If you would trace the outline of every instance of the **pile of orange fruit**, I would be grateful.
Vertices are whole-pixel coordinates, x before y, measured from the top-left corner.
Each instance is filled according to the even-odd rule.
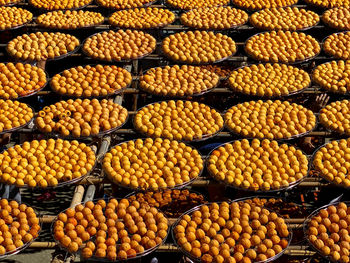
[[[61,1],[51,0],[29,0],[29,3],[36,8],[47,10],[56,10],[71,9],[75,9],[84,7],[84,6],[89,4],[93,1],[91,0],[65,0]]]
[[[300,9],[296,7],[289,7],[285,8],[278,8],[266,9],[259,11],[255,13],[250,16],[250,22],[254,27],[265,30],[290,30],[292,31],[299,30],[311,27],[317,24],[320,20],[318,14],[314,12],[304,9]]]
[[[274,8],[291,6],[297,3],[299,1],[297,0],[232,0],[232,3],[236,6],[243,9],[252,10],[257,10]]]
[[[37,17],[36,21],[40,26],[48,28],[67,29],[75,29],[93,26],[100,24],[104,22],[104,17],[100,13],[88,11],[81,11],[83,10],[75,11],[66,10],[68,11],[55,11],[47,13],[42,14]]]
[[[171,139],[190,141],[195,140],[200,140],[214,135],[222,128],[224,123],[220,113],[208,106],[197,102],[185,101],[178,100],[178,101],[171,100],[152,104],[144,107],[137,112],[135,116],[134,123],[135,128],[142,133],[152,137],[161,137]]]
[[[57,32],[53,33],[43,32],[37,32],[35,33],[25,34],[17,37],[9,42],[7,46],[7,52],[12,56],[18,59],[23,60],[40,61],[49,59],[53,59],[61,56],[73,51],[77,49],[80,44],[79,40],[75,37],[71,35]]]
[[[61,183],[79,179],[89,173],[92,169],[95,163],[96,158],[94,153],[91,148],[84,143],[80,143],[77,141],[65,141],[61,139],[50,139],[48,140],[34,140],[30,142],[25,142],[21,145],[16,145],[0,154],[0,179],[3,183],[17,186],[40,187],[44,188],[49,186],[54,187]]]
[[[275,190],[287,187],[307,176],[308,170],[308,158],[303,152],[287,144],[280,144],[276,141],[265,140],[261,141],[257,139],[250,141],[245,139],[226,144],[215,149],[211,154],[208,160],[207,165],[209,171],[216,180],[224,182],[235,187],[253,191],[264,191]]]
[[[320,111],[319,120],[320,118],[320,123],[329,129],[337,132],[343,134],[350,135],[350,101],[348,100],[343,100],[341,101],[336,101],[329,104]]]
[[[328,36],[324,42],[323,46],[323,50],[328,54],[336,58],[343,59],[345,60],[350,58],[350,53],[349,49],[350,45],[350,32],[342,32],[340,33],[336,33],[329,36]]]
[[[47,80],[45,71],[35,66],[29,64],[15,63],[10,62],[8,63],[0,63],[0,97],[4,99],[15,99],[24,96],[29,95],[45,86]]]
[[[148,138],[144,140],[138,139],[135,141],[129,141],[116,146],[109,152],[105,156],[103,162],[103,167],[110,179],[116,183],[134,189],[151,190],[156,191],[163,188],[172,188],[183,184],[199,176],[203,168],[203,161],[201,156],[198,151],[183,143],[160,138],[154,139]]]
[[[200,31],[189,31],[187,32],[182,32],[171,35],[163,40],[162,45],[162,49],[165,55],[173,60],[191,64],[212,63],[226,58],[233,55],[236,51],[236,45],[233,39],[220,33],[215,34],[214,32]]]
[[[340,7],[350,7],[350,1],[348,0],[305,0],[306,3],[317,7],[331,9],[329,8]]]
[[[51,79],[50,84],[53,90],[59,94],[77,97],[90,97],[105,96],[113,94],[124,89],[132,83],[132,75],[125,69],[112,65],[100,65],[92,66],[88,65],[84,67],[80,66],[66,70],[64,70],[61,74],[57,74]]]
[[[313,71],[313,81],[319,85],[323,88],[332,92],[344,94],[350,92],[350,62],[348,61],[338,60],[340,61],[333,61],[322,64],[316,67]]]
[[[185,251],[190,254],[192,258],[202,262],[210,263],[213,262],[265,262],[275,256],[282,254],[289,243],[291,237],[285,220],[274,212],[256,204],[243,201],[230,203],[226,202],[206,204],[202,205],[191,211],[183,215],[174,227],[175,242]]]
[[[3,198],[4,199],[0,199],[0,256],[7,254],[12,254],[18,251],[16,250],[21,248],[30,242],[38,236],[41,229],[39,220],[38,216],[32,207],[30,207],[25,204],[20,204],[16,201]]]
[[[177,218],[190,209],[199,205],[203,204],[207,202],[202,194],[191,191],[187,189],[167,189],[163,191],[149,192],[151,191],[143,192],[139,192],[127,197],[129,201],[134,201],[145,202],[151,206],[155,207],[164,213],[167,217]]]
[[[273,101],[269,100],[265,101],[260,100],[241,103],[228,109],[225,115],[225,122],[227,127],[235,133],[245,137],[273,139],[284,139],[303,134],[312,130],[316,124],[316,117],[312,111],[300,105],[286,101],[277,100]]]
[[[79,204],[73,208],[69,208],[58,215],[53,228],[54,236],[61,246],[65,248],[71,253],[75,253],[80,250],[83,258],[107,259],[112,261],[129,259],[135,257],[148,250],[154,249],[162,243],[167,236],[169,227],[167,218],[155,208],[143,203],[136,201],[130,202],[126,199],[117,200],[112,198],[107,202],[102,199],[95,202],[89,201],[84,204]]]
[[[123,9],[131,9],[133,8],[140,7],[152,4],[155,0],[96,0],[97,4],[103,7],[107,8],[111,8],[120,10]]]
[[[13,5],[22,1],[23,0],[0,0],[0,6],[8,6]]]
[[[203,65],[199,66],[203,69],[206,69],[212,72],[217,74],[220,78],[224,78],[228,77],[235,67],[230,65],[224,65],[226,66],[220,65],[209,64],[207,65]]]
[[[179,97],[195,95],[209,90],[218,85],[220,79],[218,75],[206,69],[196,66],[185,65],[181,66],[176,65],[174,66],[169,66],[153,68],[149,70],[143,75],[140,78],[140,88],[146,91],[157,95],[168,96],[177,96]]]
[[[78,137],[96,136],[103,132],[107,132],[111,130],[119,127],[124,124],[128,116],[128,111],[120,105],[110,100],[104,99],[100,101],[96,99],[91,100],[87,99],[82,100],[80,99],[73,100],[72,99],[65,101],[61,101],[49,106],[44,107],[44,109],[38,113],[38,117],[36,119],[37,128],[44,133],[56,132],[65,137],[69,136]]]
[[[34,112],[33,111],[27,104],[16,101],[0,99],[0,133],[6,131],[18,128],[27,124],[31,121],[34,116]]]
[[[205,7],[191,10],[182,14],[180,18],[182,23],[187,26],[198,29],[217,30],[229,29],[235,27],[245,24],[248,20],[248,14],[242,10],[226,6],[224,7]]]
[[[350,139],[342,139],[338,141],[333,141],[327,144],[318,150],[314,155],[313,164],[316,169],[320,171],[321,176],[334,183],[346,187],[350,187],[350,182],[348,169],[350,168]]]
[[[350,9],[346,7],[340,7],[336,8],[330,9],[324,12],[322,16],[322,21],[327,25],[330,27],[341,30],[350,30]]]
[[[83,51],[89,56],[95,59],[110,61],[117,61],[135,59],[147,55],[151,53],[155,50],[156,46],[156,42],[155,38],[148,34],[141,31],[131,30],[119,30],[117,31],[107,31],[100,33],[94,35],[85,40],[83,47]]]
[[[13,28],[24,24],[31,21],[33,17],[32,13],[25,9],[14,7],[0,7],[0,30],[5,30]]]
[[[195,9],[203,7],[212,7],[228,5],[231,2],[228,0],[167,0],[167,4],[168,4],[174,8],[182,9],[184,10],[188,10]]]
[[[307,233],[307,237],[316,249],[320,251],[321,254],[333,262],[350,262],[349,251],[350,236],[348,230],[348,214],[349,208],[348,203],[341,202],[336,204],[331,205],[316,212],[308,222],[306,227]]]
[[[307,72],[299,68],[284,64],[272,64],[268,63],[266,64],[261,64],[253,65],[237,69],[233,71],[229,78],[229,85],[234,91],[249,95],[265,97],[284,96],[294,93],[308,87],[311,83],[311,79]]]
[[[149,8],[142,8],[130,9],[118,11],[112,14],[109,19],[109,23],[114,26],[122,28],[145,29],[161,27],[165,26],[174,22],[175,18],[175,14],[168,9],[148,7]]]
[[[247,40],[245,45],[245,49],[246,53],[255,59],[260,61],[273,62],[278,62],[289,63],[293,62],[302,61],[313,57],[319,54],[321,49],[319,44],[316,39],[309,35],[302,33],[293,32],[287,31],[274,31],[257,34],[253,36]]]

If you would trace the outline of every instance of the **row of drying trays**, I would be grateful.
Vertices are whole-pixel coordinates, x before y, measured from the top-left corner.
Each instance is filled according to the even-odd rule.
[[[161,241],[153,247],[147,249],[140,253],[131,254],[124,258],[109,259],[106,255],[102,256],[97,256],[93,255],[89,260],[96,262],[111,262],[137,259],[148,255],[153,252],[158,250],[164,252],[180,252],[195,262],[203,262],[201,259],[193,255],[180,244],[175,231],[177,226],[181,225],[183,220],[187,220],[200,210],[202,206],[220,205],[225,202],[230,205],[233,203],[248,204],[263,201],[263,203],[255,203],[259,206],[266,209],[271,213],[273,212],[283,218],[288,227],[289,233],[285,238],[288,245],[282,249],[279,253],[262,261],[250,261],[255,262],[263,263],[275,261],[285,254],[293,257],[292,262],[299,260],[298,262],[310,262],[309,259],[315,256],[317,263],[319,259],[313,250],[317,252],[318,255],[323,257],[328,262],[343,262],[333,258],[333,255],[325,254],[320,246],[310,240],[310,228],[314,228],[313,224],[318,217],[325,218],[323,213],[332,211],[329,209],[339,208],[339,206],[349,206],[350,201],[339,201],[339,198],[332,201],[328,204],[320,207],[314,210],[306,209],[301,205],[280,197],[259,195],[235,199],[230,199],[220,202],[208,202],[206,198],[202,196],[204,199],[195,205],[190,201],[182,201],[185,207],[193,207],[188,210],[183,208],[176,212],[180,217],[166,216],[168,227],[166,236]],[[83,207],[91,207],[91,201],[89,206],[85,206],[86,203],[81,203],[76,203],[68,209],[63,210],[56,216],[46,216],[41,213],[34,210],[40,221],[40,229],[37,235],[30,241],[13,251],[9,251],[4,254],[0,255],[0,260],[20,253],[28,247],[36,248],[53,247],[58,246],[69,254],[80,257],[81,260],[85,259],[83,249],[86,246],[80,246],[77,251],[72,252],[72,248],[64,245],[57,239],[58,235],[55,235],[56,227],[61,225],[62,219],[64,214],[70,218],[68,211],[77,209],[75,213],[80,212]],[[135,193],[130,193],[122,199],[105,196],[103,199],[85,199],[85,202],[91,200],[97,206],[104,202],[107,204],[111,201],[124,202],[126,198],[131,204],[137,197]],[[51,234],[55,242],[34,242],[40,235],[43,224],[51,224]],[[201,194],[189,189],[190,194],[201,196]],[[172,211],[160,209],[158,211],[166,214]],[[286,257],[277,262],[289,262]],[[74,216],[68,222],[73,222]],[[119,221],[125,223],[124,218]],[[83,206],[80,208],[77,206],[82,204]],[[288,213],[289,209],[294,212]],[[265,201],[267,206],[265,208],[264,203]],[[307,249],[311,246],[312,250]],[[106,208],[102,208],[104,212]],[[121,244],[116,244],[117,247]]]

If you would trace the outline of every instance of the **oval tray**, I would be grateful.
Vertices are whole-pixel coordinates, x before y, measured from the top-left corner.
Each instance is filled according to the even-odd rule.
[[[115,25],[110,22],[110,19],[115,12],[114,12],[107,18],[108,26],[109,24],[112,29],[121,29],[140,30],[148,30],[157,29],[161,29],[169,25],[170,25],[176,21],[176,17],[169,23],[161,23],[155,26],[143,28],[137,28],[131,27],[119,26]],[[155,8],[161,9],[165,9],[169,11],[174,14],[175,17],[176,15],[175,13],[165,7],[162,6],[161,8],[157,7]],[[142,6],[144,7],[131,8],[134,9],[138,9],[146,7],[147,6]],[[117,10],[116,12],[121,11],[128,10],[130,9],[125,9],[121,10]],[[153,7],[151,5],[147,5],[151,8]],[[153,2],[157,2],[159,0],[157,0]]]
[[[240,9],[248,11],[253,12],[259,11],[265,9],[269,9],[273,7],[268,8],[264,7],[262,9],[250,8],[246,8],[240,7],[233,2],[233,0],[232,1],[230,0],[230,2],[232,5],[233,6]],[[292,7],[292,6],[297,4],[299,0],[296,0],[296,2],[290,5],[283,6],[279,6],[284,8],[287,7]],[[278,6],[277,8],[279,8]]]
[[[350,30],[350,28],[346,29],[342,29],[338,27],[334,27],[330,24],[324,19],[324,16],[327,11],[331,10],[332,9],[327,9],[320,15],[320,19],[323,23],[323,24],[332,29],[343,31],[347,31]],[[338,7],[333,7],[335,8],[331,8],[334,9]]]
[[[337,7],[338,7],[340,6],[328,7],[324,7],[311,2],[310,0],[304,0],[305,4],[306,4],[310,7],[312,7],[316,9],[321,10],[321,11],[327,9],[325,10],[329,9]]]
[[[130,87],[133,81],[133,80],[126,86],[122,88],[111,93],[105,95],[91,96],[76,96],[74,95],[62,94],[53,89],[52,82],[51,83],[52,78],[51,77],[49,84],[52,91],[58,95],[64,98],[70,98],[91,99],[95,98],[97,99],[101,99],[117,95],[124,92],[126,89]],[[88,65],[83,65],[83,67],[89,66],[94,67],[98,65],[104,66],[108,66],[109,65],[93,64],[86,64]],[[55,74],[53,77],[56,75],[62,75],[65,70],[64,70],[60,72]],[[67,69],[66,70],[68,70],[73,69],[71,68]],[[75,68],[77,67],[72,67]],[[128,72],[131,74],[129,71]]]
[[[314,126],[311,130],[296,135],[292,135],[291,137],[282,138],[278,139],[278,138],[268,139],[270,140],[282,141],[286,141],[295,139],[300,138],[307,135],[312,132],[315,131],[318,125],[316,114],[314,112],[314,114],[316,118],[316,122]],[[267,139],[269,138],[261,138],[245,137],[242,135],[233,131],[226,123],[225,118],[224,119],[224,126],[228,131],[236,136],[247,139]],[[241,104],[243,103],[238,103],[238,104],[231,106],[229,109],[233,107],[234,106],[238,106],[236,105]],[[226,113],[228,111],[226,110],[223,115],[224,117]],[[294,104],[301,105],[299,104],[293,102]]]
[[[236,49],[236,51],[232,53],[232,54],[226,57],[220,59],[213,62],[204,62],[194,63],[196,62],[190,63],[185,61],[177,60],[172,59],[171,57],[164,53],[163,48],[161,43],[160,54],[166,58],[171,61],[173,61],[179,64],[196,65],[210,65],[219,63],[224,61],[232,57],[237,53],[238,47],[235,41]]]
[[[200,155],[203,162],[203,167],[199,173],[197,177],[193,178],[188,181],[181,184],[176,185],[172,187],[161,187],[157,189],[149,188],[145,189],[138,187],[140,188],[133,188],[129,186],[124,185],[120,183],[118,184],[113,181],[110,177],[109,173],[105,170],[104,166],[102,164],[102,168],[108,179],[114,184],[128,190],[133,191],[134,194],[140,192],[146,192],[155,191],[153,192],[168,190],[177,189],[181,189],[192,184],[196,179],[200,178],[204,170],[205,164],[205,160],[198,150],[197,150],[199,155]],[[113,148],[114,148],[128,142],[132,141],[136,141],[138,139],[134,139],[134,140],[125,141],[118,144],[112,147]],[[183,144],[185,144],[193,149],[195,149],[195,148],[190,146],[185,143]],[[173,140],[167,139],[171,141]]]
[[[75,49],[65,54],[52,58],[45,59],[39,61],[54,61],[63,59],[70,56],[78,51],[80,47],[80,45],[78,45]],[[8,52],[8,46],[6,46],[6,51],[9,56],[14,58],[16,62],[20,61],[24,61],[26,63],[38,62],[38,60],[32,60],[28,59],[24,60],[20,58],[13,56]]]
[[[288,97],[302,93],[307,89],[311,87],[312,83],[312,79],[310,75],[311,74],[308,74],[310,78],[310,82],[308,86],[307,86],[302,89],[288,93],[289,94],[284,95],[262,96],[250,94],[247,94],[243,92],[235,90],[231,85],[229,81],[228,83],[228,87],[230,88],[230,90],[237,94],[242,95],[248,96],[254,98],[260,98],[264,100],[269,99],[279,99]],[[260,62],[256,64],[253,63],[245,66],[238,67],[231,72],[240,70],[241,69],[252,66],[252,65],[269,64],[284,64],[282,63],[274,63],[266,62],[268,63],[262,62]],[[232,74],[232,72],[228,78],[228,81]]]
[[[50,137],[56,137],[69,140],[69,139],[76,140],[81,139],[96,138],[100,138],[104,136],[112,133],[116,131],[126,124],[129,118],[129,112],[126,119],[120,126],[118,126],[105,131],[102,131],[95,135],[85,136],[75,137],[72,135],[64,136],[58,133],[54,132],[46,133],[42,131],[36,126],[36,122],[35,121],[35,125],[39,131],[45,134]]]
[[[322,172],[313,165],[313,162],[315,158],[316,153],[322,148],[326,146],[334,141],[338,142],[341,140],[333,140],[326,143],[325,143],[317,148],[311,156],[310,159],[310,163],[313,168],[317,171],[322,178],[331,184],[337,187],[345,189],[350,189],[350,187],[345,187],[344,185],[340,184],[338,184],[326,178]],[[345,140],[347,140],[346,138]]]
[[[335,206],[339,204],[341,202],[336,202],[334,203],[328,204],[321,207],[312,212],[306,219],[304,222],[303,227],[305,238],[310,246],[320,255],[329,262],[335,262],[333,263],[340,262],[334,260],[330,257],[329,256],[325,256],[322,252],[315,247],[313,243],[309,240],[307,230],[308,232],[308,224],[314,216],[316,216],[319,212],[321,210],[333,205]],[[345,204],[350,205],[350,202],[348,201],[344,201]]]
[[[206,30],[218,31],[222,31],[236,29],[240,29],[238,28],[248,23],[249,19],[249,17],[245,22],[238,24],[231,24],[230,27],[226,28],[204,28],[195,26],[191,26],[188,24],[184,23],[182,16],[184,14],[186,14],[195,9],[193,9],[191,10],[187,10],[183,13],[181,14],[180,19],[181,24],[190,28],[196,29],[199,30],[203,30],[208,31]],[[225,7],[229,7],[233,9],[238,9],[230,6],[227,6]],[[198,8],[194,8],[196,9],[200,9]],[[208,7],[211,8],[213,7]],[[208,8],[207,6],[206,8]]]
[[[211,92],[211,91],[219,86],[222,79],[221,79],[219,75],[218,76],[215,72],[209,71],[211,70],[205,69],[216,75],[220,78],[219,79],[216,85],[210,88],[200,92],[189,95],[180,96],[176,95],[174,96],[170,95],[166,95],[158,94],[154,92],[149,91],[146,89],[144,89],[139,80],[139,86],[138,84],[139,89],[149,94],[160,97],[165,98],[173,98],[182,99],[186,98],[193,97],[201,96],[207,93]],[[156,67],[143,71],[140,77],[141,77],[147,74],[147,72],[153,69],[160,68],[164,68],[167,66],[159,66],[161,67]],[[174,66],[169,66],[172,67]]]
[[[336,35],[349,33],[350,35],[350,30],[345,31],[337,32],[336,32],[326,36],[322,41],[321,44],[322,49],[326,55],[330,58],[334,60],[348,60],[350,59],[350,55],[348,59],[344,58],[342,58],[336,57],[328,53],[324,48],[324,44],[328,37],[332,35]]]
[[[65,11],[72,10],[70,11],[82,9],[86,7],[92,3],[93,1],[94,0],[90,0],[90,2],[82,6],[70,8],[58,9],[48,9],[40,7],[36,7],[32,2],[32,0],[28,0],[28,4],[34,8],[42,12],[60,11]],[[23,1],[25,0],[21,0]]]
[[[25,203],[22,202],[18,204],[24,204],[28,207],[31,207],[34,211],[36,215],[39,220],[39,223],[40,229],[39,229],[37,237],[33,238],[30,242],[25,243],[20,247],[15,249],[15,250],[4,253],[6,254],[0,255],[0,260],[2,260],[8,257],[18,254],[24,250],[32,244],[40,235],[41,229],[42,231],[42,226],[43,222],[41,218],[40,217],[40,212],[37,212],[34,208],[30,206]],[[10,199],[6,199],[10,201],[12,200]]]
[[[159,0],[154,0],[147,3],[143,5],[136,7],[128,8],[124,8],[120,9],[113,7],[107,7],[103,5],[97,0],[96,3],[99,7],[111,10],[117,10],[115,11],[121,10],[132,9],[137,8],[148,7],[156,3]]]
[[[82,177],[75,178],[71,180],[63,182],[59,182],[56,186],[51,186],[43,187],[39,186],[31,187],[27,185],[26,184],[22,186],[18,186],[14,184],[17,188],[30,189],[35,189],[50,190],[59,188],[77,183],[81,181],[85,178],[89,176],[95,169],[98,163],[96,154],[95,153],[96,158],[95,162],[90,171],[89,171],[84,175],[80,176]],[[5,184],[7,183],[1,181],[1,179],[0,178],[0,183]],[[2,154],[2,153],[7,150],[5,148],[0,154]],[[24,144],[19,144],[19,146],[22,146]],[[14,147],[9,147],[11,148],[15,147],[13,146]]]
[[[142,59],[142,58],[146,57],[151,54],[155,51],[157,47],[156,47],[150,52],[139,56],[135,58],[129,59],[116,60],[112,58],[112,60],[103,59],[97,58],[95,58],[90,55],[84,50],[84,46],[87,40],[88,39],[98,34],[100,34],[104,32],[112,31],[117,32],[113,30],[106,30],[104,31],[98,32],[91,35],[84,40],[81,46],[81,50],[84,55],[91,58],[92,59],[97,61],[101,61],[113,63],[120,62],[131,62],[134,60]],[[149,34],[151,36],[154,38],[153,36]]]
[[[320,116],[321,112],[326,106],[330,105],[330,103],[326,105],[322,108],[320,110],[318,113],[318,118],[319,122],[321,125],[321,126],[325,128],[328,132],[336,134],[336,135],[348,137],[350,136],[350,131],[349,134],[348,134],[344,132],[340,132],[333,130],[329,127],[328,127],[322,123]]]
[[[192,9],[196,9],[199,7],[188,9],[183,9],[171,4],[170,2],[169,4],[169,0],[164,0],[164,5],[174,9],[177,10],[190,11]],[[210,6],[207,7],[218,7],[223,6],[227,7],[225,6],[230,6],[230,0],[228,0],[227,3],[228,4],[219,5],[221,4]]]
[[[251,19],[251,15],[249,18],[249,22],[254,28],[265,31],[274,31],[279,30],[286,31],[299,32],[306,31],[310,29],[320,24],[321,19],[319,15],[319,21],[313,25],[312,26],[308,26],[298,29],[294,30],[286,29],[269,29],[265,27],[261,27],[256,25]],[[311,11],[314,12],[311,10],[309,10],[305,8],[299,8],[299,10],[304,9],[307,11]],[[285,9],[292,6],[287,6],[285,7],[278,7],[284,9]],[[254,13],[260,13],[258,12],[265,10],[263,9],[264,10],[259,10]]]
[[[26,123],[17,127],[12,128],[8,130],[3,130],[5,131],[0,132],[0,135],[8,133],[11,133],[19,130],[26,127],[28,125],[35,119],[35,112],[34,110],[30,105],[26,104],[31,110],[32,108],[33,116],[27,123]]]
[[[221,144],[209,152],[205,164],[207,170],[210,177],[219,183],[223,184],[228,187],[231,188],[241,191],[254,193],[261,194],[273,193],[290,190],[300,184],[308,175],[311,168],[311,162],[305,152],[296,146],[283,142],[284,143],[279,143],[279,145],[284,144],[288,144],[286,145],[292,146],[296,149],[299,150],[307,157],[308,161],[308,170],[306,175],[302,178],[292,183],[291,183],[287,186],[276,189],[265,190],[261,190],[245,189],[245,188],[232,185],[228,184],[223,181],[217,180],[214,175],[210,172],[208,165],[208,162],[210,157],[214,151],[221,147],[223,147],[227,144],[231,144],[235,142],[236,141],[241,141],[244,139],[239,139],[241,140],[235,140]],[[246,139],[250,142],[251,142],[252,139]]]
[[[349,91],[345,93],[337,92],[329,90],[325,87],[320,84],[314,77],[314,73],[317,67],[325,64],[329,64],[334,61],[339,61],[339,59],[333,59],[335,60],[323,63],[312,69],[312,71],[310,75],[312,82],[314,83],[326,92],[332,94],[337,95],[346,96],[350,95],[350,91]]]
[[[168,218],[164,215],[164,216],[168,221],[168,226],[167,235],[160,244],[159,244],[152,248],[148,249],[141,253],[140,253],[133,257],[129,258],[125,260],[120,260],[112,261],[115,262],[124,262],[129,260],[138,259],[144,256],[148,255],[156,250],[164,243],[168,236],[171,227],[170,227]],[[55,239],[54,234],[54,225],[58,218],[56,216],[52,223],[50,228],[52,236],[57,245],[63,250],[69,253],[68,249],[61,245],[59,241]],[[91,260],[101,262],[112,262],[106,258],[98,258],[93,256],[93,257],[88,259],[89,261]],[[113,198],[117,200],[121,200],[121,198],[107,197],[108,198],[95,199],[91,201],[95,203],[99,200],[103,200],[107,202],[106,203],[111,199]],[[81,248],[74,254],[80,254]],[[64,213],[67,209],[64,210],[58,213]],[[85,203],[84,202],[80,203],[80,204],[84,205]],[[95,239],[93,237],[89,239],[91,240]],[[72,208],[74,209],[76,205]]]
[[[0,32],[8,31],[13,30],[19,29],[26,26],[31,22],[32,22],[33,19],[30,20],[22,24],[17,25],[12,27],[3,29],[4,30],[0,29]]]
[[[104,21],[101,22],[96,24],[91,24],[80,27],[74,28],[62,28],[46,26],[37,22],[37,18],[35,21],[35,22],[39,28],[42,28],[48,30],[58,30],[64,32],[75,32],[76,30],[87,29],[94,29],[94,28],[103,24],[104,24]],[[59,10],[54,10],[50,12],[58,11]]]
[[[174,231],[175,228],[179,223],[183,216],[188,215],[195,211],[199,210],[202,205],[199,205],[189,210],[180,216],[173,225],[172,228],[172,237],[174,241],[174,242],[179,249],[185,256],[189,258],[195,262],[203,262],[198,258],[196,258],[192,255],[183,249],[181,245],[178,244]],[[276,255],[266,260],[262,261],[257,261],[253,263],[265,263],[273,261],[282,256],[290,244],[292,239],[293,234],[292,231],[291,232],[289,228],[290,235],[289,233],[288,240],[288,244],[286,248]],[[207,203],[204,205],[209,205],[213,203],[212,201],[211,203]],[[214,202],[214,203],[219,204],[223,203],[221,202]],[[233,202],[226,202],[230,204],[236,201],[231,201]],[[266,209],[270,211],[272,210]]]
[[[320,47],[320,52],[319,52],[313,56],[306,58],[303,60],[297,60],[293,62],[285,62],[277,61],[279,62],[269,61],[262,61],[260,62],[271,63],[280,63],[284,64],[293,65],[308,62],[312,60],[317,57],[321,53],[322,49],[322,45],[316,40]],[[260,32],[256,34],[253,35],[246,40],[244,44],[244,50],[248,57],[252,58],[253,59],[256,61],[260,61],[260,60],[251,55],[246,49],[246,45],[249,40],[255,36],[265,33],[269,33],[272,31],[263,31],[265,32]]]
[[[46,87],[48,83],[50,78],[49,79],[49,75],[46,70],[42,70],[45,72],[46,77],[46,81],[44,85],[40,88],[36,90],[34,90],[31,92],[21,96],[19,96],[16,98],[9,98],[9,100],[17,100],[22,98],[26,98],[32,96],[36,94],[40,91],[42,91]],[[6,64],[10,62],[8,62],[3,63]],[[35,113],[33,109],[32,109],[34,113]],[[0,97],[1,99],[1,95]],[[4,99],[3,97],[2,99]]]
[[[146,137],[155,138],[157,138],[170,139],[162,136],[160,137],[159,137],[145,133],[144,133],[137,128],[136,129],[135,120],[136,114],[145,107],[158,103],[165,102],[163,101],[159,101],[151,103],[139,108],[136,112],[132,121],[134,128],[136,131]],[[190,141],[184,140],[176,140],[184,143],[199,142],[204,141],[216,136],[219,133],[224,129],[225,125],[225,122],[223,126],[216,132],[212,134],[203,135],[203,137],[199,139],[200,138],[194,138],[194,139]],[[212,107],[206,104],[204,105],[206,105],[213,109],[220,114],[220,111],[219,111]],[[168,100],[164,101],[166,102],[170,101]],[[223,119],[224,121],[224,118]]]
[[[26,1],[24,0],[21,0],[13,2],[3,5],[0,5],[0,6],[4,7],[8,7],[16,5],[20,3],[22,3]]]

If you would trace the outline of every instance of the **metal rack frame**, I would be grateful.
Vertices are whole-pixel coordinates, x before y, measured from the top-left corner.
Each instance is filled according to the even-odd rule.
[[[93,199],[95,190],[97,185],[109,185],[110,183],[104,176],[102,171],[98,176],[92,175],[85,178],[77,184],[71,203],[72,207],[82,202],[85,194],[85,201]],[[127,65],[130,70],[134,75],[132,85],[116,97],[115,101],[122,104],[124,96],[132,96],[132,104],[128,108],[130,116],[134,115],[138,107],[138,101],[140,96],[146,94],[138,88],[138,84],[139,60],[135,60]],[[129,136],[138,134],[132,129],[120,129],[111,135],[108,135],[94,142],[99,145],[95,148],[98,162],[108,150],[112,141],[112,136]],[[312,189],[327,187],[331,185],[321,178],[307,177],[298,187]],[[294,245],[287,248],[286,253],[291,256],[311,256],[316,253],[308,248],[310,246]],[[218,183],[208,177],[202,177],[193,182],[191,186],[198,187],[207,187],[210,185],[218,185]],[[164,62],[168,64],[168,60],[157,52],[140,59],[143,61],[154,61],[160,64]],[[157,30],[165,32],[175,32],[179,31],[190,30],[190,28],[182,25],[173,24]],[[31,248],[44,249],[57,247],[55,242],[33,242],[29,247]],[[252,60],[246,55],[236,55],[230,58],[225,62],[243,64]],[[174,244],[164,244],[159,247],[158,252],[180,252]],[[216,87],[212,90],[210,94],[215,95],[234,94],[229,88]],[[326,138],[330,138],[334,135],[328,131],[316,130],[306,136],[313,136]],[[301,228],[305,218],[300,218],[296,219],[287,219],[286,221],[295,229]],[[317,94],[321,93],[319,86],[311,86],[302,92],[302,94]],[[235,32],[248,32],[256,29],[249,25],[243,25],[238,28],[230,31]],[[109,20],[105,20],[105,24],[100,25],[93,27],[97,31],[112,29],[117,29],[107,24]],[[216,138],[231,140],[232,136],[228,131],[223,131],[218,134]],[[44,224],[51,224],[55,216],[44,215],[40,218]],[[91,61],[92,59],[85,57],[80,51],[70,56],[80,59]],[[41,30],[37,24],[32,22],[23,27],[30,30],[37,29]],[[18,133],[37,133],[38,131],[33,127],[20,130]],[[322,55],[315,58],[313,61],[321,62],[330,60],[332,58]],[[54,93],[51,91],[38,91],[37,96],[48,96]],[[322,23],[309,30],[321,30],[327,28]],[[84,9],[98,9],[99,6],[91,4]],[[28,7],[28,3],[18,3],[17,7]],[[244,44],[243,42],[235,42],[240,50]],[[295,5],[300,8],[307,8],[308,5]],[[164,7],[164,5],[156,4],[151,7]],[[6,48],[6,44],[0,44],[0,49]],[[6,53],[0,53],[0,57],[6,56]],[[171,218],[171,223],[174,223],[175,219]],[[176,20],[180,19],[177,15]],[[69,32],[74,34],[74,31]]]

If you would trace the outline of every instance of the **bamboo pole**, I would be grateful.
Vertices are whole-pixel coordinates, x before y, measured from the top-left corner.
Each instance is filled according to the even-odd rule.
[[[84,186],[80,185],[76,186],[75,190],[71,203],[70,207],[73,207],[82,202],[82,201],[84,194],[85,191]]]
[[[29,246],[29,248],[40,248],[44,249],[51,248],[55,247],[57,245],[56,242],[32,242]]]

